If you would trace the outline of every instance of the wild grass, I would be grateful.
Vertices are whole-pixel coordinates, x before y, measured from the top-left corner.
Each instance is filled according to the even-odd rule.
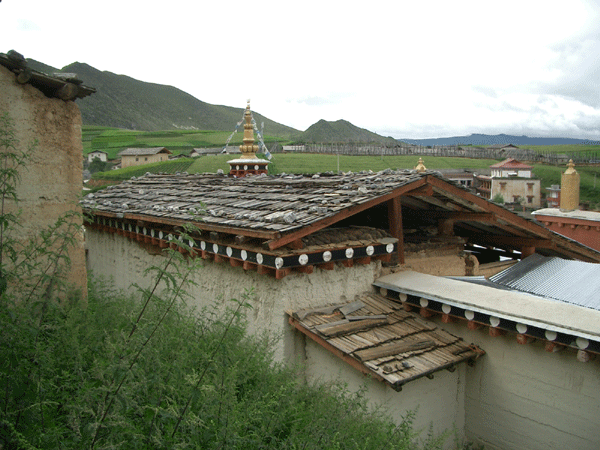
[[[398,426],[381,413],[369,409],[363,392],[351,393],[341,384],[329,385],[304,383],[297,369],[276,363],[272,359],[272,339],[268,336],[251,336],[246,333],[244,314],[248,299],[246,295],[232,301],[225,312],[220,305],[193,312],[182,300],[177,282],[182,281],[185,269],[165,292],[142,292],[137,299],[112,290],[109,284],[91,280],[87,306],[77,301],[66,303],[50,302],[43,318],[27,303],[10,301],[10,296],[2,296],[0,304],[0,442],[1,448],[122,449],[184,449],[189,448],[218,449],[394,449],[441,448],[442,437],[429,436],[421,446],[411,424],[414,415],[409,413]]]

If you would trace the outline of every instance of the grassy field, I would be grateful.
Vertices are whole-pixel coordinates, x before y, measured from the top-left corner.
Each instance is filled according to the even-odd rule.
[[[94,150],[101,150],[107,153],[109,159],[117,159],[119,152],[127,148],[166,147],[175,154],[188,154],[194,148],[206,148],[223,147],[233,131],[187,130],[179,130],[152,132],[125,130],[121,129],[93,126],[84,126],[82,130],[83,150],[84,155]],[[239,146],[242,142],[243,130],[239,129],[233,136],[230,145]],[[266,145],[279,141],[277,138],[266,135],[264,139]]]
[[[166,147],[175,154],[187,154],[194,147],[223,147],[231,132],[220,131],[182,130],[152,132],[133,131],[102,127],[83,126],[84,155],[95,149],[106,151],[111,159],[116,158],[120,151],[128,147]],[[387,168],[398,169],[411,169],[417,164],[418,156],[357,156],[313,154],[275,154],[270,167],[270,173],[298,173],[343,172],[367,170],[379,171]],[[194,160],[152,164],[139,168],[129,168],[104,174],[97,174],[94,178],[123,179],[142,175],[148,171],[173,173],[179,171],[186,171],[190,173],[215,172],[220,169],[228,173],[229,167],[226,161],[239,157],[234,155],[217,155],[199,158]],[[597,177],[600,172],[600,166],[581,166],[576,168],[581,175],[581,200],[595,205],[600,203],[600,182]],[[497,160],[438,157],[427,157],[424,164],[430,169],[450,169],[455,168],[486,169]],[[529,148],[541,153],[565,153],[582,152],[591,157],[600,151],[600,145],[556,145],[554,146],[530,146]],[[535,164],[533,173],[542,180],[542,189],[553,184],[560,184],[560,176],[566,167]],[[229,144],[235,146],[241,144],[243,133],[239,129]],[[275,142],[276,138],[265,136],[266,144]]]

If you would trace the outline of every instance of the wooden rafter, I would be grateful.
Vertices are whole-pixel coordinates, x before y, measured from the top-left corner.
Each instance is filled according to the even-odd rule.
[[[332,216],[313,223],[299,230],[292,232],[281,237],[268,242],[269,249],[272,250],[279,248],[289,243],[313,233],[349,217],[399,196],[404,194],[426,184],[426,179],[422,178],[400,187],[385,195],[358,205],[353,206],[342,211]]]

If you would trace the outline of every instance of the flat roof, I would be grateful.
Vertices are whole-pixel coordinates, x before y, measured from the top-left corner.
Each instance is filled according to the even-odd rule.
[[[540,328],[545,330],[572,335],[600,342],[600,311],[595,310],[519,292],[503,290],[477,284],[410,271],[403,271],[381,277],[374,282],[375,286],[439,302],[446,305],[490,316]]]
[[[562,211],[558,208],[544,208],[532,212],[533,215],[567,218],[572,219],[586,220],[600,222],[600,212],[592,211],[584,211],[580,210],[568,211]]]

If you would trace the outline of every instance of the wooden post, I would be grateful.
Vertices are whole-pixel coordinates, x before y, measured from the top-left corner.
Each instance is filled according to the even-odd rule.
[[[398,239],[397,246],[398,264],[405,264],[403,239],[402,216],[401,200],[399,195],[388,201],[388,220],[390,233],[393,237]]]
[[[531,255],[535,253],[535,247],[531,246],[523,246],[521,249],[521,257],[524,258]]]

